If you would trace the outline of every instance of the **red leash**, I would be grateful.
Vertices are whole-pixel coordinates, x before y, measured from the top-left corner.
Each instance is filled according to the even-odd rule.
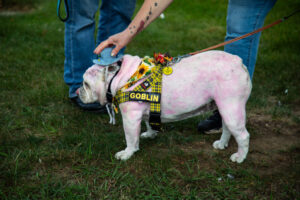
[[[189,55],[193,55],[204,52],[210,50],[215,49],[219,47],[224,46],[226,45],[242,39],[250,36],[262,31],[278,24],[286,20],[300,11],[300,10],[296,10],[296,11],[289,15],[270,24],[258,29],[254,31],[241,36],[228,41],[226,41],[222,43],[212,46],[202,50],[190,53],[189,54]]]

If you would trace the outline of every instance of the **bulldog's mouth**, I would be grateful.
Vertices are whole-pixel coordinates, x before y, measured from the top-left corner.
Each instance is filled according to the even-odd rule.
[[[77,89],[79,99],[84,103],[89,103],[87,99],[87,94],[84,88],[83,87],[82,85],[78,90]]]

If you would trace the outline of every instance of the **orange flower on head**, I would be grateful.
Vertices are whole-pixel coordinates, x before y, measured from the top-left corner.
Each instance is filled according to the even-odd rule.
[[[173,58],[171,57],[165,57],[165,60],[169,62],[173,60]]]
[[[166,63],[172,61],[173,58],[171,56],[170,57],[168,53],[164,54],[158,53],[154,53],[154,56],[156,64],[160,64],[159,63],[163,65],[164,65],[168,64]]]

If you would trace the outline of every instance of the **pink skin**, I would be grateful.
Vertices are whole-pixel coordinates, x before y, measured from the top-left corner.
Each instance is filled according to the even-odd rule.
[[[113,95],[115,95],[118,89],[125,85],[133,73],[135,72],[141,61],[141,59],[137,56],[135,56],[125,55],[123,58],[122,66],[117,76],[115,77],[111,87]]]
[[[184,59],[180,62],[172,66],[173,70],[172,74],[168,76],[164,74],[162,83],[161,112],[161,118],[162,122],[170,122],[185,119],[199,114],[203,112],[203,106],[214,100],[222,116],[223,120],[223,132],[221,138],[213,144],[214,148],[219,149],[224,149],[228,144],[231,135],[233,135],[238,144],[238,152],[231,156],[231,161],[240,163],[245,159],[248,151],[249,141],[249,134],[245,127],[246,119],[245,106],[251,91],[251,82],[248,73],[239,57],[220,51],[208,51]],[[150,107],[150,103],[128,102],[120,104],[120,109],[122,114],[125,134],[126,135],[127,149],[116,154],[116,158],[124,160],[128,159],[133,153],[139,149],[139,144],[140,126],[142,119],[147,119]],[[114,96],[116,91],[124,85],[130,77],[136,70],[141,61],[139,57],[135,56],[125,55],[121,69],[112,84],[112,92]],[[99,96],[104,95],[103,91],[99,91]]]

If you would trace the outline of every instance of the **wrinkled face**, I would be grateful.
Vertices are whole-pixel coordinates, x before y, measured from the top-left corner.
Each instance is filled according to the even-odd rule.
[[[98,101],[102,105],[106,104],[107,103],[106,98],[106,85],[105,80],[106,82],[107,77],[105,77],[105,70],[106,70],[104,66],[96,65],[96,64],[87,69],[83,76],[83,84],[79,89],[79,93],[78,95],[82,102],[85,103],[93,103]],[[108,70],[107,75],[108,76],[115,72],[118,68],[115,66],[110,66],[106,69]]]
[[[87,69],[83,76],[83,84],[79,89],[79,93],[78,95],[82,102],[85,103],[92,103],[100,100],[99,99],[100,92],[99,90],[102,84],[103,86],[102,90],[104,90],[104,84],[105,79],[104,75],[104,67],[98,65],[94,65]]]

